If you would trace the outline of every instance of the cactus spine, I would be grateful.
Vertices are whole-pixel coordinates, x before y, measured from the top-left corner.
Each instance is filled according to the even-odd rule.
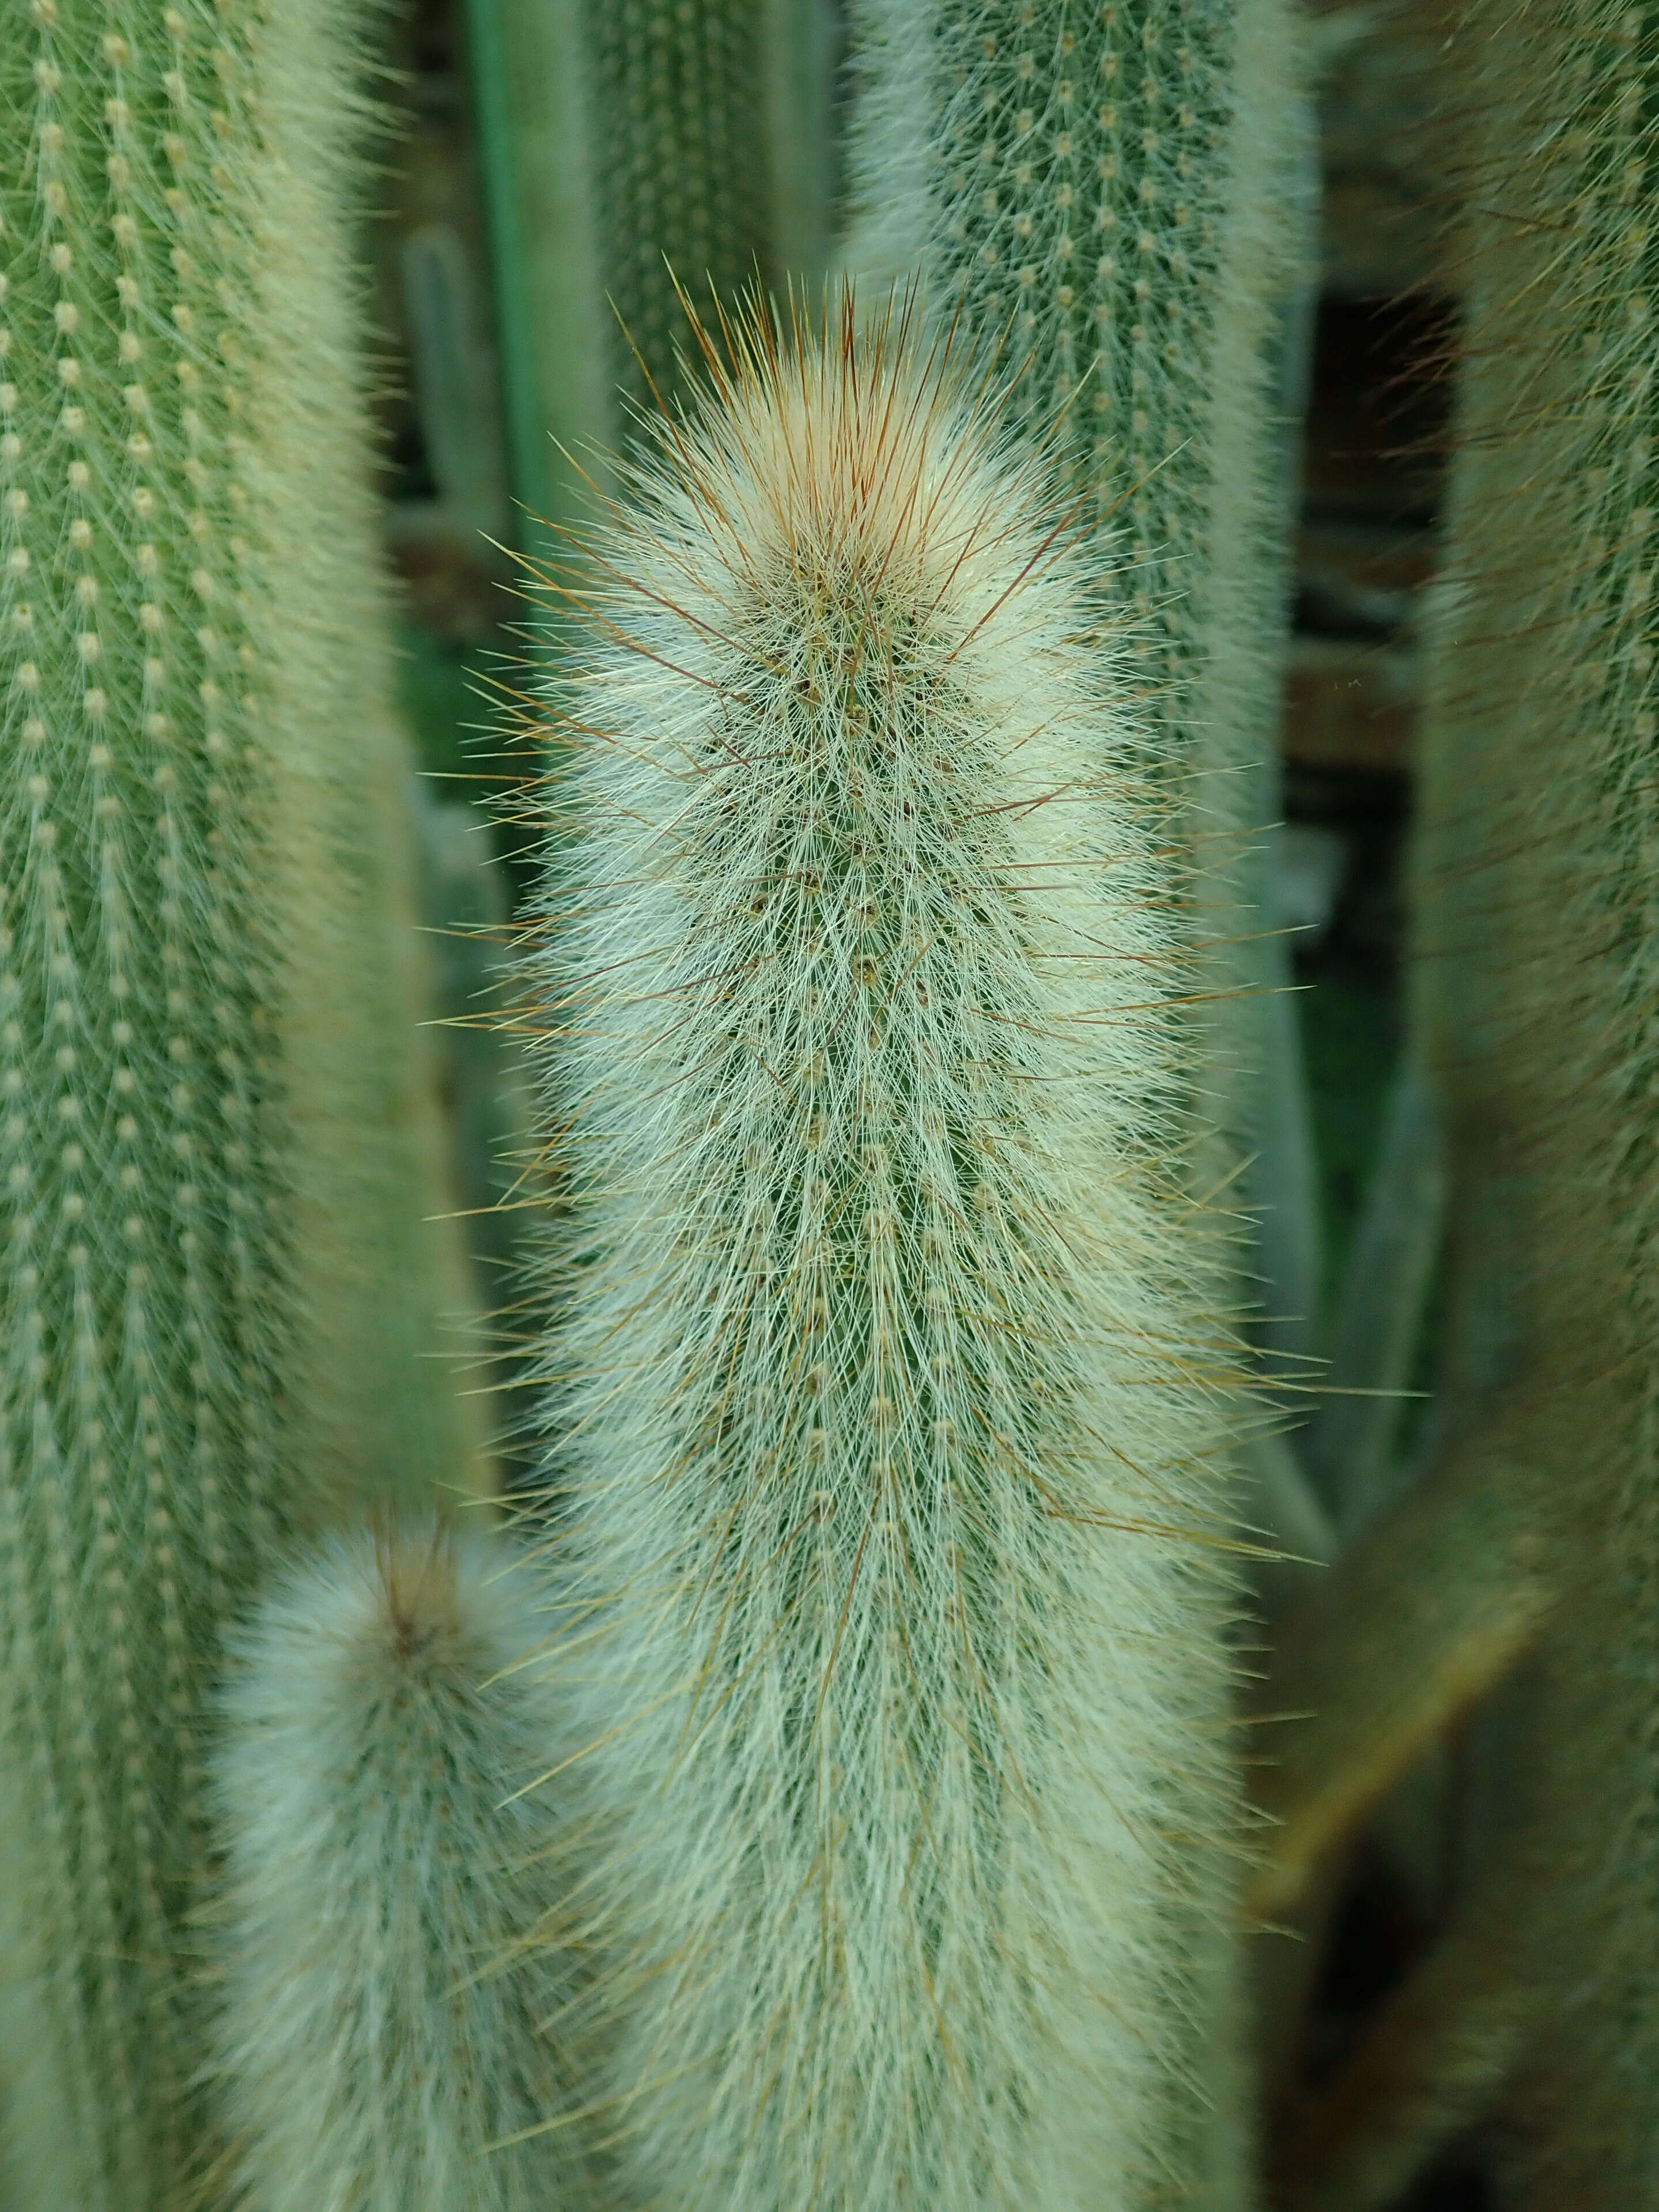
[[[556,1942],[538,1925],[554,1837],[532,1780],[551,1762],[559,1714],[546,1689],[516,1662],[541,1631],[511,1554],[493,1541],[410,1526],[337,1543],[270,1595],[234,1652],[213,1795],[226,1878],[216,1914],[219,1981],[215,2066],[244,2203],[262,2212],[554,2212],[589,2204],[568,2129],[557,2126],[573,2101],[546,2031],[565,1999]]]
[[[406,1285],[427,1200],[413,1178],[398,1037],[408,1000],[374,1005],[383,945],[368,931],[390,863],[363,825],[387,772],[362,428],[354,387],[340,193],[351,120],[349,40],[335,8],[7,0],[0,16],[0,1850],[27,1944],[0,1960],[0,2093],[15,2189],[27,2202],[133,2208],[173,2201],[197,2159],[196,2048],[178,1961],[204,1844],[199,1740],[203,1685],[226,1616],[277,1534],[314,1512],[325,1477],[387,1474],[433,1430],[433,1458],[459,1472],[444,1405],[402,1361],[425,1321]]]
[[[1654,906],[1659,890],[1656,807],[1655,433],[1651,116],[1659,84],[1659,25],[1651,9],[1577,0],[1565,9],[1461,11],[1451,50],[1472,162],[1460,262],[1471,272],[1460,429],[1423,779],[1422,970],[1419,1011],[1448,1095],[1462,1265],[1451,1330],[1448,1421],[1467,1426],[1516,1416],[1517,1457],[1541,1470],[1531,1509],[1564,1583],[1513,1765],[1531,1823],[1517,1836],[1534,1925],[1525,1971],[1548,1991],[1547,2030],[1514,2089],[1505,2203],[1644,2207],[1658,2194],[1659,1735],[1653,1687],[1659,1664],[1659,1311],[1656,1310]]]
[[[916,366],[900,328],[856,339],[846,302],[822,350],[748,332],[733,380],[634,473],[631,503],[598,539],[592,641],[558,678],[568,835],[550,842],[550,943],[532,974],[577,1203],[565,1255],[581,1293],[550,1353],[567,1514],[555,1543],[587,1753],[567,1778],[605,1853],[599,2004],[618,2016],[611,2087],[624,2166],[651,2202],[690,2208],[1122,2206],[1147,2202],[1170,2152],[1161,2102],[1181,1997],[1168,1921],[1185,1875],[1169,1811],[1218,1759],[1208,1724],[1225,1661],[1208,1616],[1200,1546],[1215,1532],[1208,1343],[1162,1157],[1172,1097],[1172,933],[1141,753],[1080,558],[1056,546],[1056,514],[1030,452],[1007,455],[947,356]]]

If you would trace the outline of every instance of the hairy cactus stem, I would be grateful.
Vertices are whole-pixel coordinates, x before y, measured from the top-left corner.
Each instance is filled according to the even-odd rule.
[[[1182,977],[1164,823],[1099,584],[1041,459],[997,428],[1001,396],[944,339],[918,356],[915,309],[892,309],[861,335],[846,297],[817,337],[751,319],[704,345],[713,396],[658,430],[569,589],[589,635],[551,687],[560,759],[547,782],[547,937],[525,970],[548,1106],[574,1195],[549,1278],[568,1298],[548,1361],[561,1517],[549,1552],[574,1615],[568,1662],[587,1750],[566,1778],[600,1848],[607,1911],[592,2002],[625,2172],[654,2201],[690,2209],[1139,2205],[1177,2168],[1167,2089],[1186,2058],[1179,1911],[1198,1858],[1229,1826],[1215,1444],[1228,1354],[1198,1295],[1190,1213],[1170,1162],[1182,1085],[1170,1000]]]

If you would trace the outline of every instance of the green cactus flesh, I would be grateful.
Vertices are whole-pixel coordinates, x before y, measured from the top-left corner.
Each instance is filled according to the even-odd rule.
[[[1012,413],[1030,429],[1053,427],[1067,491],[1111,553],[1110,591],[1164,780],[1181,806],[1186,926],[1200,956],[1190,1007],[1195,1093],[1188,1166],[1196,1193],[1227,1194],[1209,1223],[1218,1237],[1218,1301],[1242,1310],[1252,1296],[1231,1224],[1256,1194],[1249,1163],[1265,1151],[1264,1124],[1283,1109],[1262,1078],[1274,1044],[1265,992],[1285,978],[1255,915],[1254,839],[1275,805],[1271,770],[1287,606],[1285,471],[1274,416],[1276,322],[1301,274],[1305,229],[1297,174],[1299,77],[1297,17],[1285,0],[864,0],[865,61],[854,141],[859,195],[846,258],[855,273],[924,282],[931,310],[1018,371]],[[1212,2091],[1190,2112],[1200,2191],[1236,2202],[1249,2164],[1243,2097]],[[1229,1875],[1218,1868],[1205,1911],[1224,1926]],[[1196,2021],[1233,2001],[1194,1993]]]
[[[917,368],[892,329],[854,343],[838,319],[823,352],[774,356],[762,337],[726,399],[662,441],[596,556],[593,641],[562,675],[548,952],[528,974],[575,1212],[562,1250],[580,1296],[550,1356],[565,1514],[552,1544],[585,1752],[564,1778],[600,1856],[592,2033],[614,2032],[609,2111],[634,2187],[679,2208],[1130,2207],[1168,2183],[1163,2077],[1180,2063],[1182,1972],[1168,1919],[1227,1802],[1210,1723],[1226,1666],[1209,1609],[1217,1340],[1197,1302],[1164,1146],[1176,1087],[1167,1000],[1180,973],[1146,761],[1081,557],[1060,549],[1039,465],[1006,455],[947,360]]]
[[[1267,346],[1273,301],[1296,271],[1287,167],[1295,150],[1296,22],[1281,0],[1125,0],[1085,9],[1063,0],[867,0],[854,155],[859,196],[847,259],[854,275],[924,279],[935,308],[1019,368],[1015,409],[1030,424],[1055,425],[1066,483],[1115,537],[1115,595],[1140,620],[1130,648],[1154,714],[1182,759],[1226,751],[1225,733],[1195,723],[1194,687],[1218,660],[1234,699],[1270,651],[1277,566],[1268,482],[1279,465],[1272,421]],[[1262,593],[1255,611],[1233,607],[1220,634],[1212,601],[1243,586]],[[1264,742],[1250,731],[1247,758]]]
[[[1271,1104],[1260,1086],[1273,1043],[1263,991],[1284,981],[1281,951],[1257,922],[1258,836],[1276,804],[1272,763],[1287,611],[1287,476],[1275,410],[1285,310],[1308,258],[1297,23],[1292,0],[862,0],[863,72],[853,138],[856,198],[845,261],[859,277],[923,283],[932,313],[1018,371],[1011,411],[1029,428],[1053,429],[1066,487],[1113,554],[1109,590],[1127,626],[1126,650],[1161,745],[1162,772],[1182,800],[1189,924],[1205,964],[1193,1006],[1206,1141],[1195,1147],[1194,1187],[1252,1196],[1246,1163],[1262,1153]]]
[[[0,1961],[0,2120],[24,2201],[96,2208],[173,2202],[198,2152],[189,2086],[197,2063],[179,1963],[203,1849],[200,1705],[223,1622],[276,1534],[310,1511],[318,1480],[355,1455],[331,1424],[339,1398],[396,1395],[386,1359],[364,1350],[378,1329],[375,1247],[392,1219],[334,1202],[380,1172],[367,1151],[388,1132],[337,1119],[385,1080],[383,1041],[357,1021],[369,1000],[357,885],[380,866],[344,834],[355,793],[384,779],[363,731],[375,723],[374,573],[337,190],[346,173],[352,55],[333,7],[5,0],[0,9],[0,1819],[19,1936]],[[324,1218],[370,1289],[367,1315],[327,1285],[329,1254],[290,1235],[295,1218]],[[343,1379],[294,1362],[338,1325]],[[336,1087],[295,1102],[292,1078],[312,1066]],[[315,1137],[313,1162],[288,1136],[300,1122]]]

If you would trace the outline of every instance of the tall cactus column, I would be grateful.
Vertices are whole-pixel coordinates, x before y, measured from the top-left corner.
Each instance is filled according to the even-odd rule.
[[[1539,1478],[1523,1501],[1561,1589],[1512,1747],[1516,1791],[1533,1808],[1520,1843],[1528,1925],[1517,1969],[1542,1996],[1544,2028],[1498,2139],[1510,2159],[1506,2203],[1645,2207],[1659,2191],[1659,1488],[1655,1169],[1655,910],[1659,894],[1656,670],[1653,122],[1659,100],[1659,20],[1652,9],[1578,0],[1565,7],[1453,10],[1448,60],[1471,168],[1460,261],[1470,281],[1460,447],[1439,606],[1424,782],[1419,1014],[1450,1103],[1456,1271],[1448,1417],[1466,1428],[1504,1410]]]
[[[1274,338],[1306,252],[1297,13],[1283,0],[864,0],[865,61],[854,147],[859,198],[846,258],[854,273],[925,280],[931,307],[1018,372],[1012,412],[1031,429],[1054,426],[1069,491],[1111,548],[1110,593],[1129,628],[1127,652],[1190,861],[1183,896],[1198,960],[1190,1017],[1198,1049],[1190,1165],[1194,1189],[1212,1200],[1218,1300],[1238,1314],[1258,1295],[1240,1217],[1255,1200],[1280,1210],[1277,1249],[1297,1258],[1310,1232],[1284,1218],[1312,1188],[1304,1171],[1267,1189],[1251,1159],[1297,1163],[1297,1039],[1265,994],[1286,979],[1255,902],[1261,876],[1251,849],[1273,807],[1273,755],[1286,612],[1286,496]],[[1200,2062],[1212,2089],[1190,2107],[1194,2189],[1235,2202],[1249,2163],[1242,2088],[1218,2094],[1218,2044]],[[1227,2013],[1228,1938],[1194,1930],[1200,2022]],[[1216,1867],[1208,1907],[1224,1926],[1231,1873]]]
[[[0,2112],[21,2198],[100,2209],[174,2202],[198,2153],[188,2085],[197,2064],[181,1959],[202,1851],[200,1702],[223,1621],[277,1536],[314,1516],[325,1483],[393,1478],[410,1443],[426,1474],[459,1475],[459,1425],[411,1354],[434,1346],[411,1259],[426,1211],[406,1105],[416,1007],[387,990],[374,890],[394,863],[368,824],[386,772],[385,696],[343,229],[354,58],[337,9],[7,0],[0,14],[0,1826],[11,1925],[0,1965]]]
[[[1061,0],[867,0],[861,8],[863,76],[853,146],[857,200],[845,261],[860,277],[924,279],[934,309],[1020,370],[1014,410],[1030,426],[1055,425],[1069,487],[1112,538],[1116,601],[1136,623],[1132,659],[1200,844],[1203,935],[1235,938],[1247,841],[1265,802],[1258,766],[1272,743],[1284,627],[1285,515],[1273,320],[1301,274],[1297,20],[1289,0],[1111,0],[1087,9]],[[1210,1103],[1237,1147],[1253,1142],[1247,1069],[1230,1034]],[[1254,981],[1257,956],[1222,945],[1218,975]]]
[[[559,2059],[569,1960],[557,1938],[559,1852],[555,1790],[536,1783],[556,1763],[563,1722],[560,1692],[518,1664],[545,1626],[514,1553],[474,1528],[459,1539],[434,1522],[394,1522],[333,1542],[276,1579],[234,1650],[212,1794],[226,1861],[215,1926],[216,2069],[238,2171],[234,2202],[258,2212],[592,2212],[605,2200],[578,2150],[579,2091]]]
[[[1167,1146],[1178,1085],[1169,999],[1180,979],[1157,805],[1086,561],[1066,552],[1039,465],[971,404],[972,374],[912,362],[892,329],[858,342],[840,317],[824,354],[775,356],[759,333],[735,382],[662,443],[599,554],[594,637],[560,687],[573,760],[553,783],[570,811],[551,848],[554,936],[535,986],[575,1204],[563,1255],[581,1294],[551,1352],[568,1511],[555,1544],[586,1751],[566,1778],[606,1853],[595,2001],[619,2020],[608,2103],[633,2182],[653,2202],[692,2209],[1133,2207],[1171,2185],[1168,2080],[1185,2062],[1181,1909],[1228,1803],[1212,1717],[1227,1662],[1209,1610],[1218,1358]]]

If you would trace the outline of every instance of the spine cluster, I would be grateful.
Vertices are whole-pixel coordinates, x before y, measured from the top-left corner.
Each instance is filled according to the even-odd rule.
[[[746,333],[735,375],[635,473],[628,504],[592,548],[591,641],[558,679],[561,813],[549,820],[548,942],[528,971],[574,1199],[556,1267],[580,1290],[550,1353],[562,1512],[553,1547],[586,1751],[564,1778],[599,1857],[593,2023],[625,2173],[651,2202],[690,2208],[1130,2207],[1170,2184],[1167,2081],[1182,2063],[1181,1922],[1195,1834],[1225,1819],[1222,1758],[1210,1724],[1225,1673],[1203,1548],[1216,1534],[1212,1370],[1165,1152],[1178,1081],[1168,1000],[1179,971],[1161,824],[1089,563],[1064,546],[1051,484],[944,354],[919,363],[892,327],[856,339],[847,305],[819,346]]]

